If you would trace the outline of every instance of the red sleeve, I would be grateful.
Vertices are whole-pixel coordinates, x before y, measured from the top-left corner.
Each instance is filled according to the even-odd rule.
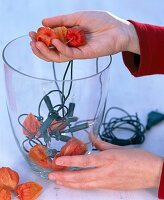
[[[160,183],[158,193],[158,198],[160,199],[164,199],[164,162],[163,165],[161,175]]]
[[[134,26],[136,30],[139,39],[140,51],[140,56],[136,54],[129,52],[124,52],[122,53],[124,62],[127,67],[133,76],[137,77],[146,75],[159,74],[164,74],[164,27],[140,23],[130,20],[129,20]]]

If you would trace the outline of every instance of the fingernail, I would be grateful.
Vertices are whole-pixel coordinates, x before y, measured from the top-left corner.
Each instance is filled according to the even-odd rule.
[[[61,181],[57,181],[56,184],[61,185],[63,185]]]
[[[52,43],[54,46],[55,44],[55,40],[53,38]]]
[[[56,180],[56,178],[53,174],[49,174],[48,177],[50,180]]]
[[[57,159],[56,162],[57,165],[63,165],[64,163],[61,159]]]
[[[58,39],[53,39],[52,42],[52,44],[55,44]]]
[[[52,43],[53,42],[57,41],[57,39],[52,39]]]

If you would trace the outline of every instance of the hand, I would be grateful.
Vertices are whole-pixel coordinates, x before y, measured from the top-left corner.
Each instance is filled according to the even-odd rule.
[[[62,185],[67,187],[85,189],[98,188],[114,190],[130,190],[135,189],[159,187],[161,172],[163,163],[163,159],[160,157],[142,149],[131,148],[121,147],[104,142],[99,139],[95,140],[95,145],[101,152],[89,155],[73,156],[65,156],[61,157],[56,160],[56,164],[72,167],[93,167],[95,168],[83,169],[76,171],[54,171],[49,174],[49,179],[56,180],[56,184]]]
[[[109,55],[115,54],[122,51],[129,51],[140,54],[139,44],[137,35],[134,26],[129,22],[125,20],[119,18],[107,12],[103,11],[81,11],[71,14],[58,16],[44,19],[42,22],[44,26],[53,27],[64,26],[69,27],[78,26],[84,30],[87,40],[87,44],[83,46],[77,48],[69,47],[65,45],[57,39],[53,39],[52,43],[55,48],[48,48],[44,43],[40,42],[36,42],[36,32],[30,32],[29,34],[32,39],[31,46],[34,53],[39,57],[47,61],[63,62],[74,59],[82,59],[99,57]]]

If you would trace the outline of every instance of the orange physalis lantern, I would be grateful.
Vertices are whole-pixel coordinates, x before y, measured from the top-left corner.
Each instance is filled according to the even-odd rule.
[[[61,149],[60,153],[55,155],[55,156],[52,161],[52,168],[54,171],[67,169],[69,167],[64,166],[56,165],[56,160],[58,157],[65,156],[81,155],[85,154],[88,149],[86,144],[80,140],[74,137],[70,139]]]
[[[52,29],[48,27],[40,27],[37,31],[37,41],[41,41],[45,43],[48,47],[52,45],[52,39],[59,39],[58,37]]]
[[[57,27],[52,30],[56,33],[57,37],[58,35],[59,40],[65,44],[67,43],[66,35],[67,33],[67,28],[63,26],[61,27]]]
[[[41,185],[35,182],[26,182],[26,183],[19,185],[16,190],[17,191],[17,195],[20,200],[34,200],[38,197],[40,193],[43,188]]]
[[[85,154],[88,149],[86,144],[80,140],[74,137],[73,137],[62,147],[60,153],[61,151],[61,156],[68,156],[77,155],[81,155]]]
[[[86,37],[83,30],[78,27],[71,27],[73,28],[68,28],[66,36],[66,38],[69,42],[69,45],[73,47],[78,47],[86,44]]]
[[[3,189],[1,189],[0,192],[0,200],[11,200],[11,195],[7,190]]]
[[[3,189],[3,184],[1,180],[0,181],[0,190]]]
[[[11,169],[7,167],[4,167],[0,168],[0,181],[2,182],[4,190],[5,189],[11,191],[13,191],[16,187],[19,182],[19,177],[18,173]]]
[[[24,127],[33,135],[35,135],[38,131],[39,127],[40,129],[41,124],[31,112],[30,114],[28,114],[23,124]],[[29,133],[23,128],[23,133],[28,136],[30,137]]]
[[[62,155],[59,153],[60,154],[56,154],[52,161],[52,168],[54,171],[67,169],[68,167],[57,165],[56,164],[56,159]]]
[[[41,41],[45,43],[48,47],[51,46],[52,46],[52,40],[54,39],[58,39],[63,43],[66,45],[67,44],[69,44],[69,46],[78,47],[86,44],[86,37],[83,30],[78,27],[67,28],[64,26],[60,27],[56,27],[52,29],[53,28],[47,27],[40,27],[37,31],[37,41]]]
[[[38,144],[34,146],[30,149],[30,151],[28,155],[31,160],[36,164],[41,167],[47,168],[51,168],[51,160],[46,154],[46,150],[48,149],[44,146],[40,144]]]

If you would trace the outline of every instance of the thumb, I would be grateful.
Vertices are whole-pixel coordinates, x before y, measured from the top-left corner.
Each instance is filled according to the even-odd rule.
[[[94,143],[94,145],[97,149],[101,151],[111,149],[124,148],[116,145],[114,145],[113,144],[100,140],[102,139],[97,138]]]
[[[59,40],[57,39],[53,39],[52,41],[52,45],[63,55],[70,58],[74,59],[78,58],[78,56],[79,52],[77,51],[81,51],[77,48],[69,47],[64,44]]]
[[[80,12],[76,12],[71,14],[60,15],[52,17],[46,18],[42,20],[42,24],[45,26],[52,27],[58,27],[62,26],[71,27],[79,25],[78,20],[80,16]]]
[[[110,149],[125,148],[123,147],[122,147],[115,145],[112,144],[104,141],[98,138],[97,137],[93,132],[90,132],[89,137],[92,143],[97,149],[101,151]]]

